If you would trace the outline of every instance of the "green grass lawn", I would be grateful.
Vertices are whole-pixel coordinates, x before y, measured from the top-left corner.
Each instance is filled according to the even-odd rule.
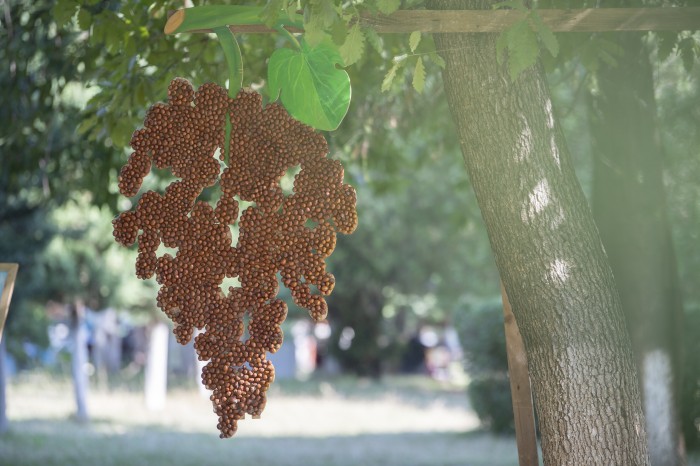
[[[71,420],[73,405],[71,386],[63,379],[55,379],[39,374],[30,374],[12,382],[8,388],[8,413],[11,431],[0,437],[0,466],[62,465],[93,466],[279,465],[341,466],[358,465],[517,465],[517,455],[514,438],[495,436],[478,431],[478,421],[469,408],[463,387],[446,387],[424,378],[389,378],[380,383],[349,378],[303,382],[276,382],[270,392],[262,419],[241,421],[234,439],[220,440],[215,427],[217,420],[207,399],[201,396],[194,387],[175,389],[169,393],[166,408],[158,413],[143,409],[143,397],[139,392],[122,388],[91,393],[89,406],[92,422],[82,425]]]
[[[462,387],[450,387],[422,377],[390,377],[379,383],[351,378],[302,382],[282,381],[273,383],[262,419],[241,421],[235,438],[220,440],[215,427],[217,421],[208,399],[200,395],[192,382],[179,383],[169,394],[165,410],[157,412],[145,411],[142,395],[133,383],[116,385],[109,391],[92,390],[89,405],[92,422],[82,425],[70,420],[74,407],[70,385],[64,378],[53,378],[43,374],[25,374],[8,386],[8,413],[11,430],[0,437],[0,466],[280,466],[342,466],[359,465],[404,466],[483,466],[517,465],[517,452],[513,437],[496,437],[480,431],[478,421],[470,409]],[[693,455],[688,466],[700,466],[700,457]]]

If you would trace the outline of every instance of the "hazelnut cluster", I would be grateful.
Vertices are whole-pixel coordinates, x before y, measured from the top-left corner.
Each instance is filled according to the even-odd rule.
[[[205,386],[213,391],[211,399],[219,419],[221,438],[234,435],[238,420],[248,415],[259,416],[264,408],[266,391],[274,378],[274,369],[265,356],[280,349],[283,337],[280,326],[287,314],[287,305],[278,298],[278,272],[297,305],[308,309],[313,319],[323,320],[328,312],[324,295],[330,294],[336,280],[325,270],[325,260],[334,250],[337,232],[350,234],[357,226],[355,189],[343,182],[343,168],[340,162],[327,159],[328,147],[323,136],[292,118],[278,103],[263,107],[261,95],[245,89],[232,99],[221,86],[206,83],[195,92],[188,81],[176,77],[168,88],[168,104],[156,104],[148,111],[143,128],[135,132],[130,143],[134,151],[120,173],[119,188],[123,196],[136,196],[153,165],[160,169],[167,168],[179,179],[168,186],[163,194],[152,191],[142,194],[134,211],[125,211],[113,221],[115,241],[127,246],[138,240],[137,277],[145,279],[155,275],[160,287],[156,304],[175,322],[174,332],[180,344],[190,341],[195,328],[205,330],[195,338],[195,347],[200,359],[209,361],[201,373]],[[223,161],[226,115],[231,123],[229,164],[224,170],[214,156],[218,148]],[[222,193],[215,207],[197,199],[204,189],[218,183]],[[291,167],[301,168],[294,180],[293,192],[285,196],[279,181]],[[241,285],[224,291],[220,288],[225,277],[236,277]],[[175,255],[156,255],[160,245],[178,250]],[[231,224],[238,227],[238,244],[232,245]],[[252,203],[239,214],[239,201]]]

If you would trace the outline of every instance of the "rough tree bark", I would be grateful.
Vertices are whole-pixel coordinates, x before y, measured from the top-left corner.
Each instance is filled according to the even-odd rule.
[[[662,173],[663,169],[662,150],[658,128],[652,69],[647,48],[643,45],[642,34],[619,34],[616,41],[624,51],[616,67],[602,63],[597,73],[597,86],[589,97],[594,160],[593,210],[611,265],[625,314],[640,377],[651,463],[655,466],[674,466],[684,464],[684,452],[678,410],[679,338],[680,303],[677,282],[677,269],[668,221]]]
[[[544,75],[540,66],[525,72],[513,83],[503,66],[498,65],[495,54],[496,34],[435,34],[436,46],[447,63],[443,73],[444,88],[457,128],[467,169],[485,222],[497,264],[527,349],[541,433],[544,463],[552,465],[648,464],[644,419],[630,343],[613,277],[589,208],[574,173],[562,132],[556,121]],[[431,0],[430,9],[490,8],[492,1]]]

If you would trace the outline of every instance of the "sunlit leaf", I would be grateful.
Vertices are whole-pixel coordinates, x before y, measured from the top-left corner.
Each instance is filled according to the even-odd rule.
[[[384,45],[381,37],[373,28],[368,28],[364,31],[367,41],[376,52],[380,54],[384,53]]]
[[[346,66],[352,65],[360,59],[363,53],[365,37],[358,23],[352,27],[340,49],[340,53]]]
[[[559,44],[556,37],[550,28],[545,25],[536,10],[532,10],[530,17],[533,25],[538,35],[541,42],[553,57],[557,56],[559,52]]]
[[[409,45],[411,52],[414,52],[418,46],[421,40],[421,34],[419,31],[415,31],[410,34],[409,41]]]
[[[422,93],[424,89],[425,85],[425,79],[426,75],[424,65],[421,57],[418,57],[414,71],[412,83],[413,87],[418,93]]]
[[[445,63],[444,59],[436,52],[430,52],[428,55],[431,60],[440,67],[444,69],[446,64]]]
[[[393,66],[389,70],[385,76],[382,83],[381,87],[381,91],[384,92],[388,91],[390,89],[395,77],[398,70],[402,66],[403,61],[394,61]]]
[[[316,16],[312,16],[309,21],[304,23],[304,38],[310,46],[315,46],[321,43],[326,37],[325,29],[320,19]]]
[[[497,59],[501,64],[505,57],[504,52],[507,51],[507,60],[509,72],[511,79],[515,80],[519,74],[536,63],[539,53],[539,47],[537,36],[531,27],[526,17],[522,20],[518,21],[501,33],[497,40],[496,47]]]
[[[86,118],[80,123],[76,129],[76,132],[81,135],[85,134],[88,130],[92,129],[96,124],[96,117],[94,116],[92,117]]]
[[[90,12],[85,8],[81,8],[78,13],[77,18],[80,29],[85,31],[89,29],[92,23],[92,16]]]
[[[68,23],[75,14],[79,6],[76,0],[58,0],[52,9],[52,15],[55,20],[58,27],[62,27]]]
[[[261,21],[267,26],[271,28],[275,25],[280,15],[281,10],[286,2],[285,0],[268,0],[265,6],[260,14]]]
[[[332,39],[335,44],[340,46],[344,44],[348,35],[348,28],[346,22],[339,18],[333,25],[330,30],[330,34]]]
[[[273,101],[279,96],[285,107],[293,117],[304,123],[321,130],[333,130],[337,128],[347,112],[351,96],[349,76],[344,70],[337,68],[336,64],[344,64],[337,49],[328,41],[311,48],[305,40],[301,40],[301,50],[279,49],[272,54],[268,67],[269,94]]]
[[[376,5],[380,12],[386,15],[396,12],[400,6],[400,0],[377,0]]]

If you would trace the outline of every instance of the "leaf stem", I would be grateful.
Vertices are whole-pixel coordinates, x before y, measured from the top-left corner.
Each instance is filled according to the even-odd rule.
[[[228,66],[228,96],[234,98],[242,87],[243,70],[241,52],[236,38],[227,26],[221,26],[214,29],[224,53],[225,58]],[[231,124],[229,112],[226,114],[225,143],[224,151],[225,155],[225,163],[229,165],[230,155],[230,144]]]
[[[276,30],[284,35],[292,44],[296,49],[297,50],[301,50],[301,46],[299,42],[294,35],[281,24],[279,24],[275,26]]]
[[[228,73],[229,81],[228,92],[230,97],[235,97],[242,85],[243,71],[241,51],[236,38],[227,26],[213,28],[218,38],[224,54],[228,67]]]

